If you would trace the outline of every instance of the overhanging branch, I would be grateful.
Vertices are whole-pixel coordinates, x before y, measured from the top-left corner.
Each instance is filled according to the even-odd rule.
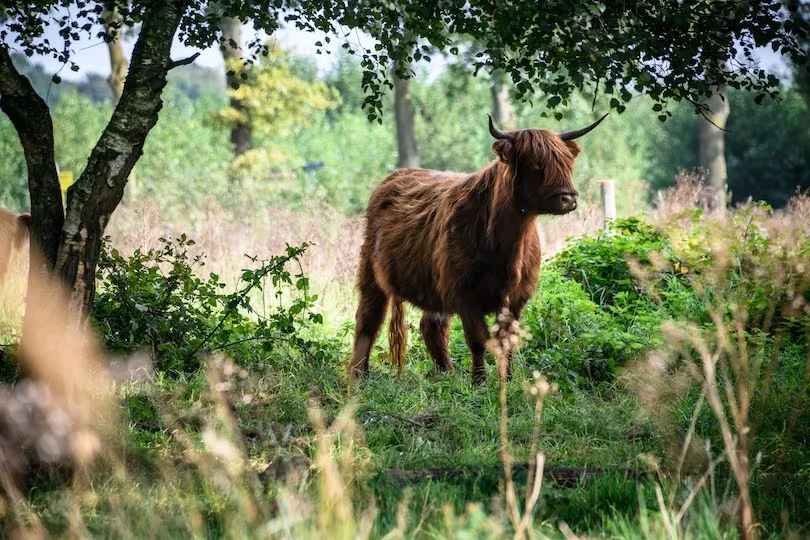
[[[56,168],[52,119],[47,104],[36,92],[28,79],[17,70],[12,61],[8,48],[0,43],[0,107],[13,124],[22,145],[27,167],[32,219],[31,227],[33,240],[38,246],[48,266],[52,268],[55,264],[64,218],[60,189]]]
[[[168,69],[170,70],[183,65],[187,65],[193,63],[200,55],[199,51],[190,56],[186,58],[178,60],[172,61],[169,64]]]

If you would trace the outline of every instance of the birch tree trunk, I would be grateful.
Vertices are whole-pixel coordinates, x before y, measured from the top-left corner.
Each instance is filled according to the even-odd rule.
[[[235,70],[242,67],[244,60],[241,44],[241,21],[235,18],[226,17],[222,18],[222,33],[221,48],[225,63],[227,86],[234,89],[239,83],[239,77]],[[234,156],[242,155],[252,148],[252,131],[250,126],[247,122],[237,121],[231,128],[231,142]],[[240,112],[244,110],[244,104],[238,98],[230,97],[230,106],[236,111]]]
[[[113,212],[121,200],[128,177],[135,163],[142,154],[147,135],[156,123],[162,104],[161,96],[169,69],[187,61],[173,62],[169,59],[173,38],[185,9],[185,2],[157,3],[145,13],[140,34],[133,52],[131,65],[120,100],[109,123],[92,151],[85,169],[75,184],[68,190],[67,210],[54,270],[72,290],[71,301],[73,309],[86,313],[94,297],[96,270],[104,231]]]
[[[394,74],[394,84],[395,116],[398,146],[398,160],[397,167],[402,168],[419,168],[419,152],[415,132],[415,113],[410,86],[410,79],[403,79]]]
[[[725,128],[730,111],[728,100],[720,97],[726,95],[726,87],[721,87],[705,102],[711,110],[706,113],[706,118],[700,117],[699,122],[699,163],[706,176],[706,182],[709,193],[709,200],[710,208],[718,213],[724,211],[726,206],[726,193],[727,169],[725,155]]]
[[[108,81],[112,94],[112,102],[113,108],[117,106],[121,98],[129,66],[122,44],[120,17],[116,11],[106,10],[102,17],[105,30],[108,34],[115,34],[115,38],[107,43],[110,60],[111,72]],[[134,171],[129,176],[125,190],[125,195],[128,201],[136,200],[138,191],[137,180]]]

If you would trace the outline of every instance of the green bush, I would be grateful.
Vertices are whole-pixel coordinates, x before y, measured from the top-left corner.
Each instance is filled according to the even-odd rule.
[[[540,282],[538,296],[528,304],[522,319],[532,338],[522,347],[522,355],[528,364],[554,376],[558,383],[565,387],[575,383],[611,380],[616,370],[646,350],[661,344],[660,327],[663,315],[650,303],[645,310],[633,310],[631,316],[616,316],[631,310],[625,302],[625,293],[620,293],[617,304],[607,307],[601,306],[594,301],[577,281],[567,278],[553,268],[543,272]]]
[[[528,305],[523,319],[533,338],[523,352],[530,364],[555,374],[564,385],[573,382],[611,380],[616,370],[649,349],[662,345],[660,326],[669,313],[649,295],[648,284],[633,275],[629,261],[633,260],[650,269],[655,254],[661,254],[668,260],[676,259],[665,236],[648,224],[634,218],[613,221],[607,233],[592,237],[585,236],[568,244],[543,271],[539,286],[539,295]],[[680,286],[682,279],[671,271],[658,272],[658,283],[666,290]],[[684,295],[677,296],[672,292],[673,300],[684,302],[683,296],[690,296],[691,290]]]
[[[144,253],[138,250],[127,259],[116,250],[105,249],[99,263],[99,288],[92,309],[93,320],[108,348],[116,352],[130,353],[142,349],[149,350],[158,370],[173,373],[195,372],[200,366],[199,353],[225,350],[238,361],[253,362],[279,347],[292,347],[317,361],[323,360],[332,346],[329,342],[306,339],[308,327],[323,323],[322,316],[310,310],[317,296],[309,294],[309,280],[303,273],[291,274],[287,266],[292,263],[297,265],[308,244],[288,248],[286,253],[263,261],[251,260],[260,265],[254,270],[244,270],[234,292],[223,293],[226,286],[214,272],[202,279],[196,273],[203,264],[203,257],[188,254],[193,241],[184,235],[172,241],[161,238],[164,247]],[[267,287],[274,291],[278,302],[259,316],[252,303],[251,293]]]
[[[801,264],[794,264],[810,257],[810,241],[804,236],[789,242],[765,231],[761,221],[770,209],[767,205],[754,205],[737,211],[728,225],[699,220],[699,211],[689,226],[659,230],[636,218],[615,220],[607,232],[593,237],[586,236],[571,242],[544,269],[539,286],[539,294],[527,306],[523,320],[534,339],[523,348],[528,364],[552,373],[562,381],[610,380],[618,368],[647,351],[663,344],[661,325],[665,320],[691,322],[711,333],[722,322],[733,334],[741,320],[747,338],[762,332],[771,339],[773,333],[781,333],[785,345],[806,343],[809,318],[789,305],[801,305],[800,300],[790,300],[799,295],[810,302]],[[714,243],[711,238],[723,238],[721,246]]]
[[[584,237],[569,245],[554,257],[554,267],[564,275],[578,282],[594,301],[603,307],[615,304],[620,294],[624,303],[636,301],[644,294],[640,285],[632,276],[629,260],[637,260],[640,264],[650,266],[653,252],[669,251],[668,240],[650,225],[635,218],[615,220],[611,223],[607,234],[591,237]]]

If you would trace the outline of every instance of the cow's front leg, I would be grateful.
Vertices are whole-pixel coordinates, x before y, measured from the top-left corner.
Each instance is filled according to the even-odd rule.
[[[472,378],[473,384],[481,384],[485,381],[486,373],[484,358],[486,347],[486,343],[489,338],[489,334],[484,317],[482,313],[473,312],[460,314],[467,344],[472,356]]]

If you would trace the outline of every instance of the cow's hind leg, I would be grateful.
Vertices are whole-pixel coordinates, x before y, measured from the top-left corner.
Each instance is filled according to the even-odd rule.
[[[441,313],[425,311],[420,322],[420,329],[428,352],[433,359],[437,371],[444,372],[453,371],[453,367],[450,361],[448,347],[450,323],[451,316]]]
[[[356,326],[353,355],[349,367],[349,377],[353,379],[369,371],[369,357],[371,348],[377,337],[385,315],[389,300],[384,291],[372,279],[360,284],[360,300],[356,315]]]
[[[486,371],[484,358],[486,347],[486,342],[489,338],[489,333],[484,316],[480,313],[460,313],[467,344],[472,356],[472,380],[474,384],[481,384],[485,381],[486,375]]]

